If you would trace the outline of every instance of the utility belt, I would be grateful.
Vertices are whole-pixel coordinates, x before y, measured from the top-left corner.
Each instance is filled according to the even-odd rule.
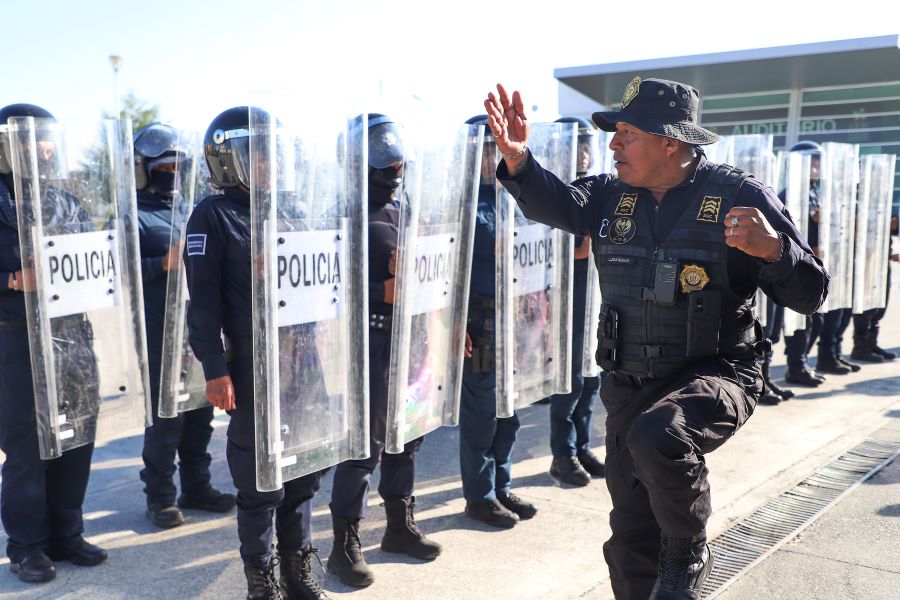
[[[771,342],[763,338],[761,325],[755,320],[746,328],[720,331],[720,296],[718,291],[711,290],[707,292],[689,294],[688,311],[686,318],[686,337],[674,343],[640,344],[622,340],[619,334],[620,327],[618,311],[607,303],[602,303],[597,333],[598,347],[595,358],[599,366],[606,372],[617,373],[640,380],[644,380],[671,375],[680,371],[699,359],[721,354],[728,358],[737,358],[744,354],[750,353],[761,355],[771,351]]]
[[[392,314],[370,313],[369,322],[370,330],[379,331],[390,335],[392,331]]]
[[[253,356],[253,338],[250,336],[225,336],[225,356],[226,362],[230,362],[234,360]]]

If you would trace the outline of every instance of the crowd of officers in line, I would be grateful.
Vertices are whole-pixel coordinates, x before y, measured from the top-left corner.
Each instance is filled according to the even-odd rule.
[[[185,234],[205,237],[203,253],[170,244],[177,161],[177,131],[165,124],[151,124],[134,135],[135,172],[153,420],[145,432],[142,471],[148,518],[160,529],[184,524],[183,508],[225,513],[237,507],[237,527],[249,598],[328,598],[312,571],[311,503],[325,471],[288,481],[276,492],[258,492],[255,480],[250,264],[250,181],[234,161],[247,160],[226,132],[250,129],[248,107],[235,107],[216,116],[203,139],[211,185],[219,190],[194,208]],[[14,193],[10,172],[0,158],[0,269],[12,282],[0,296],[0,369],[7,384],[0,396],[0,450],[4,451],[2,514],[11,569],[23,582],[48,582],[55,577],[54,560],[92,567],[107,559],[106,551],[84,540],[81,514],[93,447],[91,443],[50,462],[39,460],[33,422],[24,303],[20,294]],[[486,102],[489,114],[475,116],[467,123],[485,125],[487,133],[479,188],[460,417],[460,464],[466,515],[494,527],[509,528],[536,515],[537,507],[511,492],[512,451],[519,425],[518,416],[496,417],[493,327],[497,174],[523,206],[521,181],[538,179],[547,199],[568,194],[549,180],[524,147],[527,136],[517,130],[517,103],[501,90]],[[335,468],[330,505],[334,539],[326,567],[348,586],[366,587],[375,581],[360,546],[359,523],[366,515],[371,474],[381,465],[380,491],[387,519],[381,549],[428,561],[438,557],[442,548],[419,529],[415,520],[414,459],[424,439],[410,441],[399,455],[384,452],[391,331],[373,327],[369,335],[370,458],[343,462]],[[618,598],[696,597],[665,594],[660,550],[681,566],[675,591],[691,593],[712,564],[703,535],[679,535],[630,529],[647,515],[624,515],[621,482],[609,482],[614,496],[613,535],[605,550]],[[384,135],[398,135],[397,125],[386,115],[369,114],[368,186],[370,314],[388,317],[392,311],[403,157],[377,141]],[[191,345],[205,372],[209,405],[166,420],[157,417],[167,272],[183,260],[192,302],[187,317]],[[580,360],[573,360],[571,393],[550,397],[551,476],[568,485],[583,486],[604,475],[604,464],[591,450],[592,413],[601,378],[582,376]],[[687,143],[706,170],[701,147],[712,140],[654,131],[655,121],[667,121],[652,103],[660,96],[688,106],[700,98],[693,89],[678,83],[638,79],[620,113],[595,115],[595,123],[610,123],[617,140],[611,144],[625,173],[639,165],[638,157],[626,161],[628,136],[618,118],[655,136]],[[841,336],[851,319],[847,310],[809,318],[810,327],[786,337],[787,383],[816,386],[823,380],[807,368],[806,355],[819,335],[818,372],[843,374],[860,368],[840,355]],[[602,246],[597,258],[631,241],[631,237],[610,247],[605,233],[553,207],[532,205],[533,218],[575,233],[573,356],[582,356],[588,264],[593,242]],[[229,412],[227,459],[237,495],[216,490],[210,483],[210,442],[215,406]],[[882,311],[854,316],[854,360],[877,362],[895,358],[876,344]],[[787,225],[781,231],[781,254],[764,265],[788,261],[785,250],[813,272],[823,297],[821,264],[803,256],[805,242]],[[610,397],[653,396],[652,375],[614,368],[616,390],[608,390]],[[585,182],[593,160],[589,137],[598,134],[592,122],[566,116],[559,121],[576,123],[579,131],[578,179]],[[763,394],[737,369],[738,390],[775,404],[791,395],[768,380]],[[676,506],[654,512],[660,525],[684,529],[705,525],[706,514],[668,521],[660,513],[681,514]],[[0,110],[0,124],[17,115],[51,119],[51,113],[32,105],[12,105]],[[667,463],[648,468],[636,455],[635,475],[652,489],[655,469],[666,471]],[[631,561],[624,536],[641,540],[646,534],[654,540]],[[605,188],[576,187],[584,194],[630,192],[612,180]],[[768,290],[785,305],[800,303],[775,282]],[[701,490],[692,505],[703,505],[705,473],[687,486]],[[791,149],[818,154],[821,149],[807,143]],[[747,412],[731,415],[741,425],[753,409],[747,399]],[[625,445],[624,429],[611,432],[613,442]],[[810,231],[815,231],[815,202],[810,202]],[[732,235],[742,212],[729,213]],[[659,578],[648,579],[645,570],[659,566]],[[679,193],[695,194],[693,179]],[[622,469],[622,446],[612,449]],[[498,170],[497,147],[506,160]],[[817,307],[815,300],[803,301],[803,307]],[[695,126],[696,136],[710,133]],[[756,354],[765,366],[770,357]],[[768,336],[778,336],[777,322]]]

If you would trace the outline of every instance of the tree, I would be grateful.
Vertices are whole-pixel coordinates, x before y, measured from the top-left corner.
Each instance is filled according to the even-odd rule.
[[[130,118],[132,122],[132,130],[137,131],[149,124],[160,120],[159,111],[159,105],[151,103],[136,96],[133,91],[129,91],[122,100],[122,104],[118,118]],[[115,114],[104,111],[103,114],[104,118],[116,118]]]

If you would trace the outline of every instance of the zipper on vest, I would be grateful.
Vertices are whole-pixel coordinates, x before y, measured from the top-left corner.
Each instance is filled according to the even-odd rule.
[[[655,330],[653,326],[653,321],[655,317],[655,301],[645,301],[645,345],[653,345]],[[650,278],[650,285],[655,286],[655,275],[661,247],[654,241],[655,245],[651,260],[649,276]],[[650,363],[651,358],[645,356],[644,361],[649,374],[655,370],[655,365],[652,369]]]

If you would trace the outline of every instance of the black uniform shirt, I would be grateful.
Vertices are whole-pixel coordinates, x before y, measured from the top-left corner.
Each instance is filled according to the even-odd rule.
[[[12,182],[10,176],[2,175],[0,179],[0,320],[26,321],[26,313],[24,295],[21,291],[15,291],[8,288],[10,273],[21,270],[21,259],[15,202],[12,196]]]
[[[471,275],[470,292],[490,296],[495,296],[496,274],[496,191],[494,184],[479,186],[473,248]]]
[[[252,337],[251,280],[250,195],[234,189],[228,189],[221,195],[207,197],[196,206],[187,224],[185,246],[183,253],[190,299],[187,314],[190,345],[196,357],[201,361],[207,381],[228,375],[221,335],[247,341]]]
[[[827,293],[829,278],[820,260],[813,256],[809,246],[792,222],[789,213],[772,189],[753,179],[749,179],[741,187],[734,205],[757,208],[780,235],[784,250],[781,260],[768,265],[734,248],[729,248],[727,260],[730,285],[736,294],[749,298],[758,286],[776,302],[803,314],[812,314],[822,303]],[[590,235],[596,249],[602,220],[611,213],[614,201],[611,175],[607,174],[580,179],[567,186],[551,173],[542,168],[529,153],[529,160],[516,177],[510,177],[504,160],[498,166],[497,175],[528,218],[577,234]],[[685,181],[666,192],[661,202],[657,203],[649,190],[638,189],[637,210],[650,211],[654,238],[658,243],[665,240],[690,202],[696,198],[712,166],[702,154],[695,170]]]
[[[164,322],[167,281],[166,272],[163,268],[163,257],[169,251],[172,225],[172,207],[162,202],[154,195],[139,190],[137,196],[139,238],[145,317],[149,345],[153,345],[150,340],[161,340]]]
[[[388,315],[392,314],[393,306],[384,302],[385,287],[384,282],[394,277],[388,270],[391,253],[398,245],[399,227],[399,205],[395,202],[380,204],[370,202],[368,217],[368,248],[369,304],[370,310],[375,313]]]

